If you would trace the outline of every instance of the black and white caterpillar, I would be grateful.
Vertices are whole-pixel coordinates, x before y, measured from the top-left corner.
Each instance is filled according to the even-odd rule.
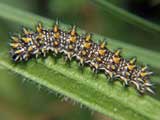
[[[11,48],[9,52],[13,60],[13,61],[18,62],[23,61],[27,61],[32,58],[39,58],[37,57],[41,56],[45,57],[48,54],[58,55],[61,54],[65,57],[65,59],[69,61],[73,59],[74,58],[80,65],[85,66],[83,65],[88,66],[96,73],[101,71],[102,72],[107,76],[113,80],[118,80],[122,82],[124,86],[134,86],[139,93],[143,94],[147,92],[154,93],[152,89],[152,85],[150,82],[150,76],[154,73],[149,71],[147,66],[143,66],[143,67],[136,65],[136,58],[134,57],[130,59],[129,60],[122,57],[120,53],[120,49],[115,50],[114,52],[110,50],[106,47],[106,43],[107,42],[103,41],[97,44],[92,39],[92,35],[88,33],[84,35],[81,35],[76,32],[76,26],[73,26],[71,30],[67,31],[60,29],[59,27],[58,20],[53,27],[54,28],[48,29],[43,28],[42,24],[39,23],[36,28],[36,31],[32,31],[27,29],[28,28],[23,28],[23,32],[19,35],[15,36],[11,36],[12,40],[10,44]]]

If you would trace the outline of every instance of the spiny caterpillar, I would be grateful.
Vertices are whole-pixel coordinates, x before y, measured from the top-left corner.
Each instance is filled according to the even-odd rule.
[[[98,43],[98,44],[93,41],[92,38],[92,34],[88,33],[84,35],[79,35],[76,30],[76,26],[73,26],[71,30],[69,31],[63,30],[59,28],[58,20],[53,27],[54,28],[48,29],[44,29],[41,23],[38,24],[35,32],[23,27],[23,31],[21,35],[14,36],[10,36],[12,40],[10,44],[11,47],[10,54],[13,60],[13,61],[18,62],[23,61],[27,61],[32,58],[37,58],[41,56],[45,57],[48,53],[50,53],[54,55],[58,55],[62,54],[66,60],[70,61],[74,58],[81,66],[88,66],[96,73],[101,72],[103,73],[112,80],[119,80],[123,85],[128,86],[134,86],[139,93],[142,94],[149,92],[154,94],[154,91],[152,89],[152,85],[150,82],[150,76],[154,73],[149,71],[147,66],[143,66],[143,67],[136,65],[136,57],[134,57],[130,59],[129,60],[122,57],[120,53],[120,49],[118,49],[113,52],[106,47],[106,43],[104,40]]]

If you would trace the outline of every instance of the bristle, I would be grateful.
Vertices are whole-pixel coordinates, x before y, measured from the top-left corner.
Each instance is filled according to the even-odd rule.
[[[43,27],[41,23],[38,23],[37,28],[36,28],[38,33],[41,33],[43,29]]]
[[[88,33],[87,33],[85,37],[85,41],[87,41],[87,42],[91,40],[92,34]]]
[[[72,28],[71,32],[69,33],[73,36],[76,35],[76,27],[75,24]]]
[[[106,47],[106,42],[104,41],[100,44],[100,48],[103,49]]]
[[[13,41],[14,42],[19,42],[19,38],[14,36],[11,36],[11,38]]]
[[[30,33],[28,29],[23,27],[23,30],[22,30],[25,35],[29,35]]]

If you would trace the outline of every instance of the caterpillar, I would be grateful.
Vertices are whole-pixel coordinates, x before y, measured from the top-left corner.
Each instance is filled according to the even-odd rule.
[[[27,28],[23,27],[22,33],[18,35],[11,35],[10,49],[11,48],[9,52],[12,59],[15,62],[27,61],[32,58],[38,58],[39,56],[46,57],[48,53],[52,54],[56,56],[62,54],[67,61],[76,60],[80,66],[89,66],[94,73],[102,72],[103,73],[112,80],[118,80],[125,86],[132,86],[141,94],[150,93],[154,94],[152,87],[153,86],[150,80],[150,76],[154,73],[149,70],[148,66],[141,66],[137,65],[136,61],[137,61],[136,57],[129,59],[125,59],[121,54],[121,48],[114,51],[109,50],[106,46],[106,41],[104,40],[98,43],[94,42],[92,39],[92,34],[88,33],[81,35],[77,33],[77,26],[72,26],[71,30],[63,30],[59,27],[59,23],[57,20],[51,29],[45,29],[42,24],[43,23],[38,23],[35,31],[30,30]]]

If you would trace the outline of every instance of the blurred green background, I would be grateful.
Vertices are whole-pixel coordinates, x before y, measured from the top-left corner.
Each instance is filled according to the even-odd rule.
[[[159,48],[160,41],[160,37],[159,32],[152,32],[144,29],[125,20],[120,18],[109,11],[101,9],[101,7],[95,3],[89,0],[25,0],[0,0],[0,1],[11,6],[37,14],[54,20],[58,18],[63,23],[72,25],[75,24],[86,31],[95,33],[128,43],[158,52],[160,51],[160,46]],[[107,120],[111,119],[99,113],[92,111],[85,107],[71,101],[66,101],[66,98],[55,93],[26,79],[21,76],[11,72],[0,66],[0,120],[76,120]],[[153,23],[159,25],[160,23],[160,0],[107,0],[112,4],[127,11]],[[0,19],[0,39],[2,45],[4,40],[9,38],[9,32],[13,32],[18,31],[21,26]]]

